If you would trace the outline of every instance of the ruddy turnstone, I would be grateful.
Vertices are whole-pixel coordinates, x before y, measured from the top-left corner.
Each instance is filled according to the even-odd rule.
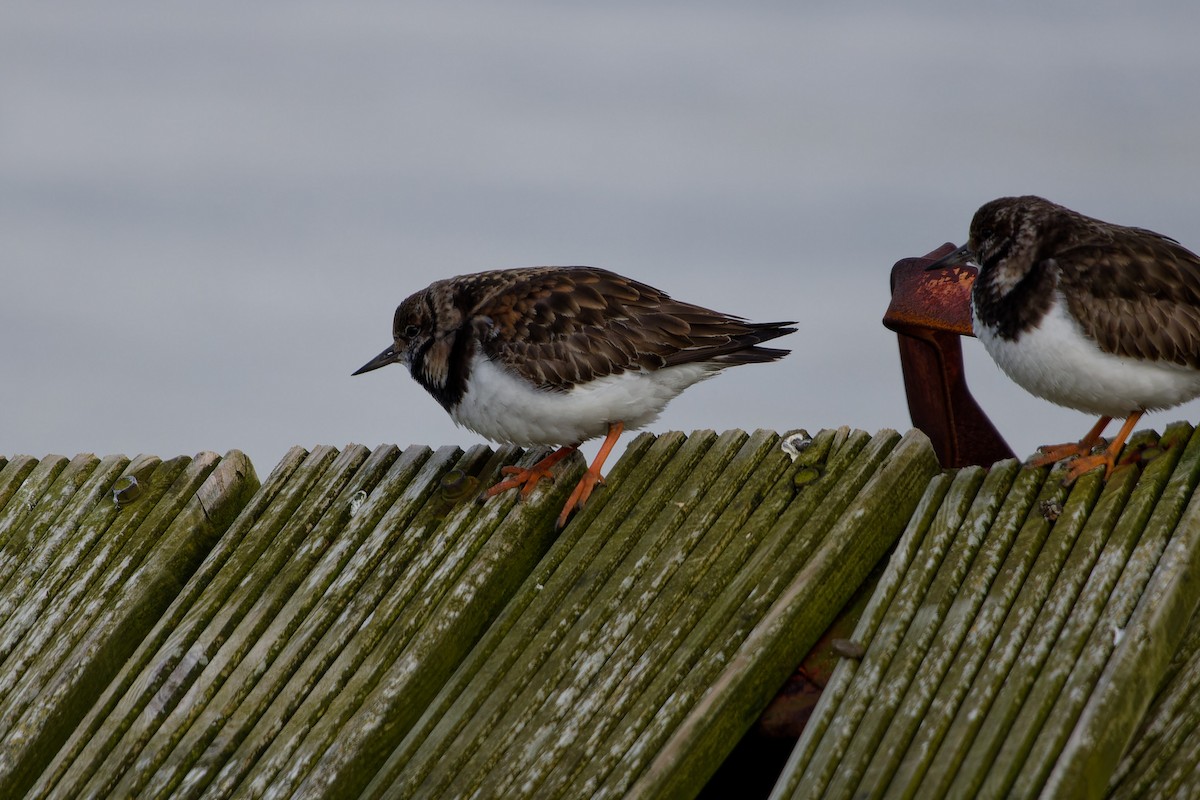
[[[1145,411],[1170,408],[1200,395],[1200,258],[1173,239],[1144,229],[1110,224],[1080,214],[1036,196],[998,198],[982,206],[972,218],[967,244],[927,267],[934,269],[970,260],[980,268],[972,290],[973,331],[1002,370],[1026,390],[1053,403],[1101,416],[1081,442],[1043,447],[1031,463],[1042,466],[1077,455],[1065,478],[1067,482],[1102,464],[1110,475],[1120,448]],[[1113,417],[1126,418],[1119,434],[1102,453],[1090,453]]]
[[[673,299],[658,289],[596,267],[539,267],[482,272],[441,280],[403,300],[395,312],[392,344],[353,374],[357,375],[394,363],[406,364],[414,378],[442,405],[456,423],[497,442],[521,445],[560,445],[559,449],[529,468],[505,467],[508,478],[488,489],[487,497],[518,486],[525,497],[553,466],[587,440],[605,436],[599,453],[573,492],[557,521],[560,528],[602,480],[600,470],[622,431],[651,423],[671,399],[693,384],[729,366],[776,361],[790,351],[758,346],[793,331],[792,322],[756,323]]]

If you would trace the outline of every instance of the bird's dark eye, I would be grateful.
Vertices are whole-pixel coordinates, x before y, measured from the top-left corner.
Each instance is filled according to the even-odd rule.
[[[409,324],[404,330],[404,334],[406,338],[410,339],[415,338],[420,331],[419,326],[414,324]]]

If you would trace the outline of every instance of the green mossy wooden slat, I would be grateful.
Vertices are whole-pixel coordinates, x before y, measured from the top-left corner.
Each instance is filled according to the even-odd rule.
[[[1193,657],[1185,669],[1185,684],[1178,687],[1181,691],[1173,692],[1171,708],[1159,709],[1155,720],[1153,740],[1133,760],[1127,755],[1107,795],[1114,800],[1142,800],[1146,798],[1173,798],[1193,796],[1200,783],[1200,651],[1193,650]]]
[[[342,483],[343,488],[316,523],[309,538],[321,549],[321,554],[262,634],[233,668],[231,674],[203,712],[192,723],[145,788],[154,795],[169,790],[174,797],[197,797],[213,778],[333,620],[347,592],[352,593],[358,584],[352,575],[343,583],[343,567],[351,560],[371,518],[383,514],[375,502],[353,509],[354,498],[361,492],[372,493],[397,470],[408,481],[426,455],[419,450],[403,457],[395,446],[387,445],[375,449]]]
[[[804,565],[771,576],[782,588],[745,636],[736,625],[725,630],[736,649],[718,660],[721,672],[695,695],[697,701],[677,723],[673,733],[660,747],[629,791],[635,795],[670,797],[692,796],[701,789],[716,768],[860,584],[901,535],[929,480],[938,472],[937,459],[927,438],[915,430],[890,447],[891,433],[878,434],[867,449],[868,455],[878,440],[886,455],[864,484],[854,490],[851,499],[813,550],[804,554]],[[834,488],[820,510],[840,504],[838,494],[859,482],[850,470]],[[615,794],[624,790],[625,778],[609,783]],[[804,529],[821,518],[820,511],[805,522]],[[689,693],[686,680],[680,694]],[[796,540],[805,538],[803,528]]]
[[[961,514],[965,513],[983,478],[983,470],[963,470],[954,478],[944,472],[931,480],[865,606],[851,635],[851,640],[860,644],[872,641],[883,622],[888,609],[900,591],[909,570],[917,567],[918,553],[941,508],[961,508]],[[771,792],[771,800],[782,800],[794,792],[802,774],[810,762],[813,746],[827,731],[854,678],[859,659],[841,658],[821,691],[821,700],[805,724],[798,740]]]
[[[569,665],[523,732],[523,740],[537,743],[504,755],[489,775],[480,779],[491,791],[503,794],[520,787],[520,793],[557,797],[591,739],[601,739],[624,715],[624,709],[641,695],[635,687],[622,698],[611,695],[637,658],[654,643],[669,644],[673,613],[690,588],[685,586],[680,593],[668,593],[667,585],[694,555],[697,544],[739,488],[750,464],[758,462],[775,443],[773,435],[759,437],[747,455],[741,452],[749,438],[739,430],[721,434],[657,517],[654,527],[662,533],[655,540],[656,549],[637,554],[637,563],[623,578],[615,593],[607,594],[577,623],[592,632],[568,657]],[[556,768],[566,772],[550,784],[543,781]],[[787,459],[778,454],[779,467]]]
[[[20,712],[8,704],[20,681],[27,681],[33,693],[53,675],[79,638],[88,631],[102,608],[102,599],[114,591],[113,584],[120,581],[120,567],[128,568],[129,555],[123,555],[129,542],[137,538],[142,524],[188,464],[189,459],[181,459],[165,468],[159,463],[143,483],[143,494],[139,502],[123,509],[115,522],[108,522],[103,535],[88,549],[84,558],[43,612],[46,626],[37,636],[27,637],[20,643],[7,661],[24,664],[26,668],[6,670],[0,681],[0,694],[8,711],[7,722],[1,722],[0,727],[7,729],[7,723],[15,720]]]
[[[26,537],[17,535],[23,530],[27,520],[36,510],[47,491],[71,461],[61,455],[49,455],[37,461],[30,469],[27,463],[18,465],[16,469],[8,473],[6,480],[10,497],[0,513],[0,576],[6,577],[12,573]],[[15,485],[19,477],[19,485]]]
[[[6,586],[14,574],[23,569],[26,560],[52,522],[70,502],[88,479],[100,460],[91,454],[79,454],[59,468],[60,457],[46,457],[46,469],[36,468],[27,482],[28,491],[18,493],[12,520],[0,519],[0,589]]]
[[[632,543],[628,531],[592,523],[611,500],[614,512],[626,499],[641,496],[685,440],[681,433],[659,435],[642,434],[632,442],[608,476],[607,488],[594,496],[606,502],[589,504],[575,517],[464,662],[391,755],[363,796],[378,797],[390,792],[411,796],[436,765],[449,765],[439,775],[447,782],[459,768],[449,750],[457,743],[464,759],[474,750],[461,748],[460,735],[486,736],[506,709],[509,694],[501,686],[510,676],[509,669],[519,658],[529,674],[539,668],[566,630],[542,629],[554,613],[565,610],[569,601],[584,607],[588,601],[578,596],[587,590],[582,578],[604,548],[621,549],[623,540]]]
[[[259,556],[269,537],[257,535],[264,515],[285,502],[289,493],[302,494],[336,453],[329,447],[310,455],[301,448],[291,448],[160,619],[65,744],[31,790],[31,797],[77,797],[83,795],[83,785],[105,767],[110,776],[125,769],[187,686],[187,680],[209,656],[192,648],[197,636],[216,609],[209,601],[213,596],[226,597],[230,581],[236,581]],[[243,539],[252,544],[240,572],[224,568],[235,547],[244,552]],[[121,737],[125,736],[125,748],[113,754]],[[111,785],[97,790],[97,795],[109,796]],[[300,501],[295,496],[292,507]]]
[[[1058,685],[1053,694],[1038,698],[1045,706],[1026,706],[1031,714],[1018,716],[1013,732],[999,753],[1002,760],[1007,749],[1028,741],[1028,751],[1013,782],[1003,779],[1010,772],[998,761],[983,784],[985,793],[993,789],[1028,794],[1040,792],[1052,770],[1113,647],[1113,630],[1123,627],[1153,565],[1138,566],[1144,559],[1139,552],[1156,545],[1146,536],[1147,526],[1183,448],[1173,448],[1148,464],[1134,490],[1071,615],[1060,639],[1037,680],[1041,684]],[[1115,472],[1110,481],[1138,480],[1137,466]],[[1035,729],[1021,725],[1043,715],[1043,723]]]
[[[28,477],[38,465],[39,460],[30,456],[15,456],[11,459],[3,460],[0,470],[0,549],[7,538],[7,528],[13,524],[14,512],[7,507],[9,502]]]
[[[1102,797],[1123,752],[1127,749],[1200,601],[1200,577],[1196,573],[1200,560],[1200,505],[1192,498],[1200,475],[1200,432],[1191,433],[1191,440],[1172,474],[1093,636],[1093,642],[1099,638],[1105,647],[1088,647],[1090,671],[1083,685],[1094,686],[1044,788],[1049,795],[1069,790],[1091,797]],[[1163,462],[1170,462],[1162,456],[1146,467],[1146,478]],[[1066,690],[1075,691],[1070,680]],[[1111,635],[1103,635],[1106,625]]]
[[[1145,716],[1129,749],[1123,756],[1109,787],[1109,796],[1117,800],[1163,795],[1163,785],[1174,781],[1172,763],[1185,748],[1185,743],[1190,733],[1200,735],[1200,612],[1192,616],[1186,635],[1177,652],[1164,685]],[[1187,771],[1198,761],[1194,758],[1187,760]]]
[[[202,758],[204,772],[217,772],[211,791],[223,796],[234,792],[253,766],[253,783],[269,783],[295,750],[380,641],[406,624],[410,630],[419,624],[419,615],[399,618],[437,563],[429,558],[430,546],[427,535],[436,528],[414,524],[412,520],[439,514],[445,491],[441,484],[451,470],[482,470],[491,455],[487,448],[477,448],[450,461],[440,457],[431,462],[400,459],[367,498],[340,537],[355,545],[353,554],[316,609],[287,644],[283,655],[272,667],[279,677],[261,683],[230,719],[227,729],[244,732],[244,736],[223,735]],[[458,504],[470,503],[464,496]]]
[[[697,504],[701,503],[718,475],[726,477],[729,464],[747,438],[741,431],[730,431],[716,438],[660,511],[651,526],[657,535],[644,537],[633,550],[621,572],[621,581],[609,585],[576,622],[576,646],[558,651],[548,663],[555,676],[547,682],[545,695],[524,724],[522,740],[513,740],[511,752],[500,749],[489,774],[481,773],[473,777],[493,791],[505,794],[514,781],[521,781],[523,794],[533,792],[549,796],[538,784],[554,761],[563,756],[580,737],[579,727],[590,724],[589,711],[595,713],[601,700],[592,696],[591,683],[605,681],[617,648],[628,641],[634,626],[652,622],[644,617],[658,597],[661,586],[678,567],[680,548],[686,553],[695,543],[695,536],[680,532]]]
[[[996,653],[1003,643],[1002,625],[1009,623],[1008,639],[1014,638],[1013,626],[1023,633],[1019,620],[1024,618],[1026,631],[1036,612],[1023,614],[1017,596],[1039,607],[1044,595],[1075,540],[1068,525],[1053,526],[1041,509],[1051,504],[1061,506],[1069,493],[1059,481],[1047,481],[1006,553],[998,553],[995,562],[978,558],[959,590],[959,594],[939,630],[937,641],[927,654],[867,768],[859,790],[879,795],[891,788],[901,795],[914,793],[919,775],[896,776],[902,760],[916,773],[922,772],[937,745],[930,738],[941,739],[933,730],[947,728],[988,653]],[[1099,478],[1092,479],[1092,490],[1078,493],[1090,503],[1094,501]],[[1023,636],[1010,648],[1015,653]]]
[[[27,693],[36,696],[8,737],[4,753],[17,756],[4,760],[3,794],[19,793],[27,789],[74,729],[98,695],[151,628],[258,485],[246,456],[234,451],[223,460],[210,453],[193,458],[127,542],[117,563],[103,575],[74,621],[87,615],[88,607],[99,609],[72,647],[66,659],[50,679],[17,689],[14,700]]]
[[[700,616],[668,658],[655,667],[656,674],[628,715],[628,720],[581,775],[582,786],[597,787],[601,796],[621,795],[645,775],[653,757],[676,732],[779,597],[820,548],[822,540],[895,446],[899,436],[889,431],[873,438],[864,432],[839,430],[820,434],[805,455],[819,460],[799,459],[774,486],[735,539],[719,556],[718,573],[728,576],[719,583],[704,582],[694,590],[694,600],[701,608]],[[795,484],[795,476],[816,466],[817,479]],[[654,780],[673,765],[659,762],[650,777]],[[704,781],[698,773],[692,773],[687,782]],[[814,617],[823,616],[819,605],[814,605]],[[725,720],[736,727],[740,719]]]
[[[372,641],[380,635],[371,628],[386,627],[391,618],[378,606],[384,593],[379,584],[391,586],[405,579],[400,568],[412,559],[417,543],[414,539],[395,539],[434,491],[434,484],[427,483],[423,492],[412,493],[413,480],[433,452],[423,447],[409,447],[400,455],[355,511],[338,539],[345,544],[358,543],[343,572],[322,598],[320,606],[307,618],[245,700],[230,717],[222,734],[211,744],[189,775],[188,794],[194,794],[200,789],[222,796],[231,795],[246,773],[272,741],[288,735],[286,725],[293,728],[319,714],[333,694],[316,683],[333,684],[323,673],[345,648],[362,649],[361,639]],[[366,632],[358,630],[368,620]]]
[[[535,609],[533,619],[543,620],[528,647],[533,657],[524,656],[521,670],[503,675],[483,711],[483,720],[495,720],[487,730],[511,731],[525,726],[569,665],[566,656],[588,632],[580,627],[580,621],[589,610],[598,606],[614,575],[654,543],[655,537],[646,535],[674,492],[698,464],[716,437],[710,432],[700,432],[685,440],[681,435],[659,437],[663,450],[673,454],[665,469],[657,459],[643,458],[634,476],[626,476],[624,486],[610,495],[604,508],[591,524],[608,533],[600,550],[589,558],[580,558],[588,551],[571,552],[534,602],[540,609],[550,604],[548,616]],[[508,743],[508,736],[498,742],[494,734],[483,740],[484,726],[472,723],[463,736],[450,744],[417,796],[454,794],[450,781],[466,782],[489,769],[499,758],[498,748]],[[562,596],[560,576],[575,575]],[[634,497],[630,484],[645,484],[646,492]]]
[[[984,719],[989,706],[1005,682],[1096,501],[1102,484],[1098,475],[1092,474],[1077,481],[1030,570],[1015,589],[1010,582],[1006,591],[1020,590],[1000,621],[993,616],[999,610],[992,604],[993,618],[983,625],[978,618],[960,647],[954,665],[943,680],[897,770],[886,789],[886,797],[899,799],[938,795],[929,788],[920,788],[927,775],[943,782],[938,791],[944,791]],[[1037,521],[1042,511],[1035,507],[1025,527],[1031,532],[1043,524]],[[1051,480],[1042,491],[1053,498],[1060,484]],[[1022,531],[1013,550],[1020,552],[1026,531]],[[987,613],[991,594],[979,616]]]
[[[711,672],[717,672],[722,653],[711,653],[714,640],[728,621],[739,614],[749,625],[755,619],[753,611],[740,607],[741,600],[754,590],[753,582],[735,581],[767,540],[768,547],[779,545],[791,528],[775,526],[789,504],[803,506],[813,513],[849,460],[843,459],[840,467],[830,470],[826,478],[808,482],[798,491],[794,476],[805,470],[829,466],[825,463],[837,431],[821,431],[801,457],[790,465],[780,452],[763,460],[784,467],[776,479],[749,481],[730,502],[714,527],[722,546],[715,543],[704,578],[691,587],[682,614],[668,624],[673,634],[640,657],[638,668],[642,687],[605,743],[597,743],[571,784],[586,792],[600,786],[619,765],[629,765],[629,753],[638,747],[638,739],[644,735],[666,736],[668,729],[649,730],[664,705],[676,699],[675,691],[700,659],[709,658]],[[869,437],[861,433],[844,453],[861,452]],[[620,778],[629,784],[636,776],[629,771]],[[738,641],[726,643],[730,653]],[[676,713],[685,713],[687,705],[680,705]]]
[[[660,664],[654,665],[655,674],[619,730],[581,773],[579,784],[604,796],[624,794],[645,772],[648,763],[694,707],[705,690],[712,684],[783,590],[789,585],[857,493],[895,446],[898,436],[889,430],[873,439],[863,431],[822,431],[771,488],[731,542],[719,555],[713,570],[721,579],[700,583],[693,592],[693,601],[699,608],[699,618],[686,631],[682,641]],[[796,476],[807,476],[797,485]]]
[[[301,508],[306,534],[285,565],[260,586],[255,601],[206,665],[179,704],[163,720],[149,746],[115,785],[113,793],[119,796],[160,796],[178,790],[195,760],[222,728],[227,717],[256,684],[317,596],[308,589],[312,576],[334,543],[336,522],[348,513],[349,502],[359,483],[377,481],[395,457],[395,449],[382,449],[375,455],[359,445],[347,446],[318,483],[320,492],[309,494]]]
[[[840,718],[816,747],[810,767],[797,789],[796,798],[823,796],[845,768],[842,764],[858,736],[876,736],[880,728],[879,703],[895,704],[897,687],[905,687],[918,667],[979,551],[1002,549],[1025,516],[1040,485],[1040,474],[1029,470],[1018,472],[1016,462],[1009,462],[989,473],[963,519],[955,509],[944,522],[936,521],[933,536],[926,538],[930,545],[930,558],[917,560],[924,568],[906,579],[906,590],[901,592],[902,604],[885,619],[879,646],[873,642],[840,711]],[[856,782],[865,766],[861,763],[852,775]],[[860,733],[866,725],[870,730]]]
[[[0,671],[9,674],[22,671],[23,666],[7,660],[23,636],[36,624],[60,585],[70,575],[71,567],[105,530],[118,511],[110,496],[112,485],[130,462],[123,456],[108,456],[97,463],[94,469],[30,550],[25,563],[0,590]],[[88,524],[84,531],[79,530],[86,517]],[[100,503],[101,498],[111,502]]]
[[[633,573],[645,571],[638,561],[646,543],[650,543],[661,552],[661,546],[668,545],[688,516],[688,507],[696,500],[691,496],[698,484],[689,479],[681,481],[662,480],[657,484],[666,490],[666,504],[659,512],[652,526],[641,534],[641,540],[612,575],[605,578],[609,585],[596,596],[596,603],[611,616],[620,616],[625,612],[618,598],[631,589],[626,580]],[[622,740],[628,741],[636,738],[637,730],[644,722],[643,710],[635,705],[625,715],[605,752],[599,753],[587,765],[589,773],[574,781],[580,787],[595,781],[595,772],[601,769],[613,751],[623,751]],[[571,659],[575,654],[576,647],[567,642],[561,649],[565,654],[557,659],[570,672]],[[693,612],[707,610],[703,589],[698,594],[693,590],[688,601],[694,605]],[[791,477],[787,476],[785,491],[788,498],[792,495]],[[545,698],[552,691],[547,687],[539,687],[540,698]],[[588,632],[588,639],[604,636],[602,632]],[[781,464],[785,460],[776,452],[774,464]],[[703,469],[697,465],[695,469],[689,467],[688,473],[699,473]],[[776,500],[765,500],[763,506],[776,506]],[[471,780],[479,782],[484,774],[475,774]],[[653,675],[654,680],[664,678],[666,672]],[[499,757],[499,753],[493,752],[491,759],[494,764]],[[747,527],[744,531],[754,538]],[[641,702],[645,696],[635,698]],[[691,438],[684,448],[691,445]],[[618,627],[629,625],[627,621]],[[727,457],[720,456],[720,462]],[[591,645],[584,643],[584,649]],[[723,436],[723,441],[731,441]]]
[[[594,715],[572,714],[571,724],[582,732],[560,752],[544,747],[540,758],[554,753],[553,761],[542,767],[548,778],[533,790],[542,796],[570,796],[582,769],[594,759],[617,728],[629,724],[628,712],[637,707],[660,665],[674,652],[690,629],[699,621],[704,606],[693,601],[701,584],[721,584],[733,575],[721,558],[776,480],[788,467],[789,461],[779,448],[779,435],[759,430],[745,440],[707,492],[692,505],[681,529],[681,536],[659,555],[659,564],[650,573],[656,575],[644,592],[633,591],[641,603],[653,595],[653,602],[637,615],[637,623],[605,664],[602,680],[575,703],[577,709],[591,705]],[[689,502],[678,494],[673,502]],[[622,616],[631,609],[623,605]]]
[[[1010,735],[1056,642],[1134,487],[1133,479],[1120,479],[1105,485],[1038,615],[1015,662],[1009,669],[994,700],[980,702],[983,721],[974,721],[978,732],[974,738],[947,736],[922,780],[918,796],[975,795]]]
[[[0,742],[7,737],[14,726],[20,725],[25,710],[31,706],[46,705],[43,695],[81,640],[91,634],[96,622],[104,613],[106,604],[118,591],[125,578],[138,564],[145,552],[170,521],[168,514],[154,514],[160,503],[177,511],[183,505],[173,488],[190,463],[190,458],[158,465],[148,484],[146,502],[133,504],[122,517],[120,525],[110,525],[108,535],[102,538],[78,573],[72,577],[67,594],[76,598],[73,602],[57,602],[54,617],[65,616],[56,626],[55,635],[33,653],[25,670],[12,672],[12,682],[4,681],[3,701],[0,705]],[[0,789],[7,785],[11,769],[17,769],[17,763],[4,757],[22,751],[22,746],[14,744],[12,748],[0,748]],[[26,655],[23,648],[13,655],[16,660],[24,660]],[[25,740],[33,731],[28,730],[18,735]]]
[[[359,793],[388,754],[396,747],[506,602],[558,536],[554,522],[575,482],[568,479],[541,486],[526,502],[518,502],[517,492],[508,492],[481,504],[466,501],[445,517],[442,530],[457,541],[409,607],[417,610],[424,624],[410,636],[397,636],[394,628],[371,653],[289,759],[287,771],[272,781],[266,796],[281,796],[290,790],[299,796]],[[488,466],[482,486],[498,478],[500,467],[513,459],[507,447]],[[565,476],[579,478],[579,459],[568,464]],[[526,465],[546,453],[528,453]]]
[[[443,485],[455,475],[470,475],[482,487],[496,468],[496,454],[483,445],[465,451],[455,451],[453,460],[446,460],[442,449],[417,474],[378,526],[398,538],[393,559],[403,571],[398,583],[385,596],[372,598],[377,606],[367,630],[352,640],[348,651],[334,654],[336,660],[312,691],[318,697],[332,697],[327,708],[318,701],[287,722],[254,763],[236,763],[220,776],[223,785],[231,785],[236,780],[259,795],[266,791],[284,795],[294,789],[336,739],[340,725],[360,708],[362,698],[381,678],[415,637],[442,585],[421,591],[465,542],[455,521],[472,518],[478,508],[468,495],[448,494]]]

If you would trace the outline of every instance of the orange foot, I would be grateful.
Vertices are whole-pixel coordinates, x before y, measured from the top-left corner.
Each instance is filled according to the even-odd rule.
[[[1091,454],[1091,449],[1099,439],[1099,434],[1111,418],[1102,417],[1100,421],[1078,445],[1060,445],[1045,449],[1043,455],[1031,461],[1032,465],[1039,466],[1073,455],[1079,455],[1068,469],[1062,481],[1064,485],[1069,485],[1083,475],[1101,466],[1105,468],[1105,480],[1111,475],[1122,447],[1144,411],[1139,410],[1134,412],[1126,419],[1117,435],[1102,452]],[[1061,455],[1057,455],[1060,450],[1068,451]],[[1056,458],[1050,457],[1057,454]]]
[[[490,498],[510,489],[521,487],[521,499],[527,498],[541,479],[554,480],[551,471],[553,466],[576,450],[577,446],[564,446],[547,456],[530,467],[506,466],[501,469],[501,474],[513,476],[496,484],[486,491],[484,497]]]
[[[619,421],[609,424],[609,429],[606,437],[595,459],[575,488],[565,505],[557,520],[556,524],[559,529],[563,528],[574,511],[581,508],[590,496],[596,485],[604,483],[600,470],[623,430],[623,423]]]
[[[1100,435],[1112,418],[1104,415],[1080,442],[1041,446],[1037,455],[1029,459],[1027,463],[1031,466],[1037,467],[1049,465],[1068,458],[1079,456],[1089,456],[1092,450],[1100,440]]]

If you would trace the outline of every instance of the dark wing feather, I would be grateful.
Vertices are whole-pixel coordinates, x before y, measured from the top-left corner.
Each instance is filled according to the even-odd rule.
[[[484,352],[537,386],[566,389],[575,384],[629,370],[652,369],[693,362],[713,362],[720,366],[775,360],[789,351],[757,347],[761,343],[796,330],[787,323],[755,323],[676,300],[655,288],[602,269],[585,267],[551,267],[522,270],[518,277],[481,294],[470,315],[477,327]]]
[[[1143,359],[1159,360],[1191,367],[1200,367],[1200,258],[1172,239],[1143,229],[1110,227],[1108,241],[1085,241],[1056,256],[1062,284],[1071,311],[1087,334],[1107,352]]]

